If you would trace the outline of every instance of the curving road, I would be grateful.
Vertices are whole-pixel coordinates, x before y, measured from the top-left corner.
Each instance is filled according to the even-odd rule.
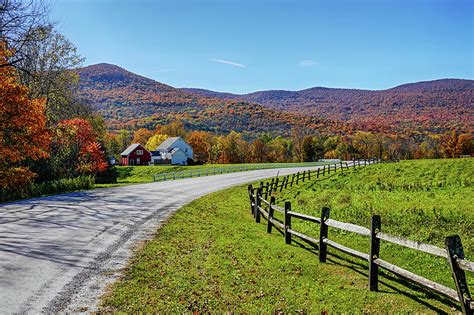
[[[0,205],[0,313],[24,313],[89,312],[96,308],[99,296],[103,293],[106,285],[114,280],[126,263],[131,254],[133,247],[152,235],[160,225],[165,220],[175,211],[187,203],[199,197],[224,188],[275,176],[277,172],[284,175],[302,171],[302,167],[251,171],[166,182],[135,185],[73,193],[29,200]]]

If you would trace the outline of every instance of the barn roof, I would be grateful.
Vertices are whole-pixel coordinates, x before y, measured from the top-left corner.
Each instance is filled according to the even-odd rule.
[[[126,149],[121,153],[121,156],[126,156],[130,154],[132,152],[138,147],[141,145],[138,143],[134,144],[132,144]]]
[[[172,137],[168,138],[159,145],[156,150],[168,150],[171,145],[174,145],[172,144],[181,138],[179,137]]]

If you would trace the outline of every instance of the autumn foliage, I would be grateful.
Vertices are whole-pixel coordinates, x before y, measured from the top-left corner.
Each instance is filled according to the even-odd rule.
[[[93,174],[101,172],[106,170],[108,166],[104,159],[104,155],[99,143],[95,142],[90,142],[80,149],[78,158],[77,171],[83,174]]]
[[[78,72],[81,78],[80,94],[92,102],[106,119],[109,130],[125,129],[134,130],[141,127],[153,130],[157,124],[163,124],[179,118],[189,130],[200,130],[225,134],[235,131],[241,133],[247,138],[262,133],[270,133],[274,135],[289,136],[291,128],[300,126],[313,132],[325,132],[345,136],[360,131],[376,133],[409,135],[413,132],[422,133],[444,133],[453,129],[466,133],[474,131],[472,119],[474,112],[472,105],[473,97],[474,81],[449,79],[416,83],[398,86],[391,89],[376,91],[317,87],[299,91],[264,91],[241,95],[193,89],[178,89],[132,73],[111,64],[99,64],[82,68]]]
[[[28,89],[19,83],[13,68],[8,66],[0,67],[0,187],[3,189],[12,189],[24,186],[32,181],[36,175],[24,164],[29,160],[35,161],[48,156],[50,139],[50,135],[46,128],[45,105],[45,99],[28,99]],[[5,64],[7,60],[9,53],[4,44],[0,44],[0,64]]]
[[[58,177],[65,177],[83,174],[95,174],[103,171],[107,169],[107,164],[105,160],[103,151],[99,143],[97,143],[97,135],[89,121],[81,118],[73,118],[75,119],[65,120],[60,123],[54,134],[52,149],[54,156],[52,157]]]

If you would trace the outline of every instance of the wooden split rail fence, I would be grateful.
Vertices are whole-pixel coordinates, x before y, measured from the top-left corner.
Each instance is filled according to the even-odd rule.
[[[250,207],[257,223],[260,223],[262,215],[267,222],[267,232],[271,233],[273,227],[279,228],[283,233],[286,244],[291,244],[293,235],[313,245],[318,245],[320,262],[325,262],[329,247],[345,253],[369,263],[369,275],[368,284],[370,291],[378,291],[378,282],[379,268],[384,269],[404,279],[442,295],[460,304],[463,313],[473,315],[474,303],[469,291],[465,272],[474,272],[474,263],[469,261],[465,260],[461,239],[458,235],[450,236],[445,239],[445,249],[440,247],[398,237],[382,232],[381,225],[381,217],[377,215],[371,216],[371,226],[368,228],[345,222],[341,222],[330,218],[330,208],[322,207],[320,218],[292,211],[290,202],[285,202],[284,207],[278,206],[272,193],[292,185],[315,177],[317,178],[327,173],[341,171],[345,168],[355,167],[384,162],[380,160],[373,159],[361,161],[353,161],[349,164],[343,163],[326,166],[315,171],[306,171],[287,176],[282,179],[274,178],[269,182],[265,183],[261,182],[259,187],[254,188],[250,184],[248,188],[250,203]],[[404,269],[380,258],[380,241],[388,242],[440,257],[446,258],[450,267],[456,290],[440,284]],[[328,238],[328,231],[330,227],[361,235],[370,238],[370,252],[366,253],[347,247]],[[319,224],[319,238],[314,238],[292,228],[292,219],[303,220]],[[275,217],[275,211],[281,213],[285,219],[281,220]]]
[[[222,174],[238,172],[257,170],[264,169],[274,169],[279,167],[300,167],[305,166],[309,167],[314,166],[318,166],[321,164],[311,163],[305,163],[304,165],[301,163],[287,163],[282,166],[280,166],[277,164],[269,164],[267,165],[248,165],[213,168],[201,169],[177,172],[172,172],[156,174],[152,175],[153,181],[155,182],[188,178],[199,177]]]

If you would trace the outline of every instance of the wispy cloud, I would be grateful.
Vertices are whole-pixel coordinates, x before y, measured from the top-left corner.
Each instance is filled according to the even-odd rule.
[[[163,72],[167,72],[174,71],[177,69],[171,68],[169,69],[164,69],[156,70],[155,72],[159,73]]]
[[[310,59],[305,59],[307,60],[302,60],[297,64],[301,67],[312,67],[318,65],[319,63],[315,61]]]
[[[231,65],[236,67],[245,68],[246,66],[242,64],[230,61],[219,59],[213,58],[209,58],[210,61],[218,62],[221,63]]]

